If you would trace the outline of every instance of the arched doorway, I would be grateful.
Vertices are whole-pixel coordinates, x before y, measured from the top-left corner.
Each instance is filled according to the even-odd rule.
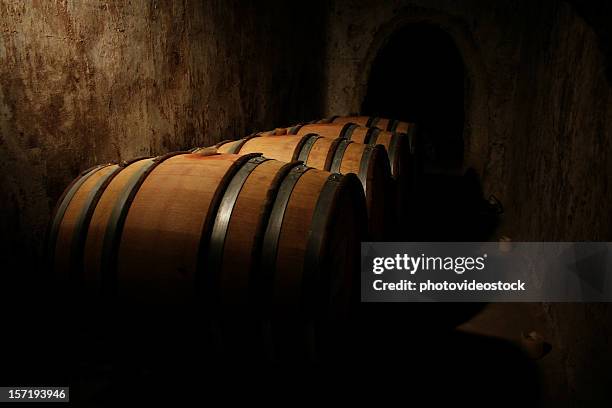
[[[497,210],[484,198],[480,182],[487,145],[487,104],[483,84],[485,76],[480,56],[463,22],[437,13],[411,9],[382,25],[374,38],[364,62],[368,70],[361,79],[362,87],[356,97],[355,106],[360,106],[363,115],[389,117],[417,123],[419,127],[419,153],[423,159],[423,174],[418,174],[416,185],[401,210],[409,214],[397,225],[397,241],[445,242],[462,241],[488,241],[497,223]],[[399,304],[364,305],[378,325],[372,332],[381,333],[387,330],[387,338],[406,340],[414,337],[412,329],[420,324],[434,328],[449,328],[469,319],[484,307],[483,303],[440,304]],[[403,327],[395,323],[409,316],[411,324]]]
[[[423,149],[424,164],[429,171],[446,172],[458,170],[462,164],[464,154],[463,149],[465,68],[461,55],[450,34],[433,24],[421,23],[411,23],[401,27],[392,34],[378,52],[372,64],[365,97],[361,109],[364,114],[395,118],[418,123]]]
[[[495,227],[499,208],[490,206],[483,196],[479,174],[472,169],[466,172],[465,153],[464,133],[466,118],[466,102],[471,96],[466,64],[454,39],[449,32],[432,22],[407,22],[396,27],[380,44],[375,56],[372,60],[365,94],[362,104],[362,114],[393,118],[418,123],[417,155],[421,164],[412,196],[404,209],[412,215],[405,217],[409,223],[400,227],[399,238],[405,240],[428,241],[483,241],[489,238]]]

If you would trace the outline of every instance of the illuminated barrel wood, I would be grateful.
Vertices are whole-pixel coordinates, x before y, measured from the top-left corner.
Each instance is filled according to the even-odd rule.
[[[333,117],[320,121],[323,123],[331,123],[340,124],[353,123],[367,127],[375,127],[387,131],[403,133],[409,133],[415,129],[415,123],[405,122],[393,119],[376,117],[377,116],[333,116]]]
[[[365,199],[359,179],[353,174],[343,176],[307,167],[298,162],[286,163],[262,157],[258,154],[236,155],[175,153],[155,158],[145,158],[126,163],[97,166],[83,173],[69,186],[56,207],[50,228],[48,245],[51,264],[57,274],[85,284],[113,297],[126,298],[135,303],[183,304],[191,300],[203,304],[202,313],[207,315],[236,309],[246,313],[257,311],[259,319],[283,317],[291,321],[322,321],[346,312],[351,296],[355,297],[359,263],[360,242],[365,236]]]
[[[393,217],[401,222],[406,228],[406,223],[410,219],[411,197],[415,180],[416,165],[414,155],[412,151],[413,134],[408,135],[403,133],[384,131],[377,128],[368,128],[352,123],[339,124],[331,123],[319,123],[317,124],[301,124],[287,129],[287,133],[302,136],[310,133],[314,133],[327,138],[342,138],[371,146],[382,145],[387,151],[394,181],[394,212]]]
[[[300,137],[290,136],[252,136],[236,141],[230,141],[216,145],[219,153],[243,154],[262,153],[267,157],[286,162],[299,160],[311,167],[335,173],[348,174],[352,173],[357,175],[362,184],[365,193],[368,212],[368,229],[371,239],[376,240],[386,239],[390,221],[389,214],[393,207],[390,182],[391,182],[387,154],[382,146],[369,146],[339,138],[333,139],[314,134],[306,134]]]
[[[302,136],[309,133],[315,133],[321,136],[329,138],[344,138],[359,143],[370,145],[383,145],[387,151],[391,168],[391,173],[396,180],[401,177],[408,179],[412,178],[413,164],[411,149],[411,142],[410,137],[405,134],[394,132],[383,131],[377,128],[368,128],[352,123],[347,123],[343,125],[339,124],[304,124],[291,127],[287,129],[287,134]]]
[[[257,132],[256,135],[263,136],[277,136],[286,135],[287,133],[287,128],[277,128],[267,131]]]

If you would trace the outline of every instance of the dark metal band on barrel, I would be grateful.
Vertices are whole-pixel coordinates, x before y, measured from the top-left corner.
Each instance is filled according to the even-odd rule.
[[[268,189],[263,209],[254,235],[254,239],[252,251],[253,256],[252,261],[253,269],[249,275],[249,304],[261,306],[261,295],[266,289],[264,290],[265,285],[262,279],[262,274],[267,273],[261,269],[264,238],[278,193],[283,182],[292,169],[303,164],[302,162],[291,162],[283,165],[277,172]]]
[[[414,154],[417,149],[417,125],[413,123],[408,131],[407,136],[409,142],[410,152],[412,154]]]
[[[267,225],[263,240],[261,256],[261,265],[260,269],[262,282],[262,301],[268,300],[272,299],[278,249],[278,245],[284,218],[288,204],[294,188],[302,175],[311,169],[303,164],[292,168],[283,180],[278,191]]]
[[[396,169],[397,167],[396,159],[398,155],[397,153],[399,140],[403,136],[397,133],[393,133],[389,145],[388,152],[389,160],[392,171],[394,178],[399,175],[395,173],[400,169]]]
[[[328,171],[332,170],[331,169],[336,152],[340,144],[344,139],[338,138],[333,140],[328,150],[325,161],[323,170]]]
[[[246,181],[257,166],[270,159],[261,156],[257,156],[250,159],[240,167],[225,190],[214,221],[209,242],[207,259],[208,265],[206,276],[203,281],[205,294],[206,298],[212,301],[218,300],[219,293],[218,288],[218,284],[222,267],[225,241],[234,208],[238,197]]]
[[[370,116],[367,121],[366,123],[366,127],[375,127],[377,122],[378,122],[380,118],[375,116]]]
[[[153,158],[152,156],[140,156],[127,160],[122,161],[121,160],[120,165],[125,168],[131,164],[141,160]]]
[[[50,266],[52,267],[54,263],[54,257],[57,238],[60,226],[66,211],[73,197],[86,180],[99,170],[109,165],[97,165],[90,168],[81,173],[79,177],[75,178],[64,191],[53,213],[52,221],[49,228],[47,236],[47,260]]]
[[[365,193],[367,194],[367,180],[368,172],[372,154],[375,149],[376,145],[366,145],[363,151],[360,163],[358,177],[362,184]]]
[[[144,182],[148,175],[160,164],[166,160],[177,155],[186,154],[189,152],[176,152],[150,159],[150,162],[142,166],[130,179],[122,191],[114,205],[105,230],[101,259],[101,276],[103,293],[112,294],[116,288],[116,284],[118,261],[118,255],[123,228],[131,205],[140,187]]]
[[[291,161],[298,161],[298,157],[299,157],[303,147],[310,139],[313,134],[311,133],[301,136],[298,142],[295,146],[292,155]]]
[[[302,124],[298,124],[298,125],[291,127],[287,129],[287,134],[290,135],[296,135],[299,131],[304,125]]]
[[[353,123],[347,123],[345,124],[344,124],[338,136],[338,137],[350,140],[353,132],[359,126]]]
[[[123,170],[128,164],[121,163],[117,165],[117,168],[111,171],[99,180],[92,188],[84,202],[80,213],[77,218],[73,230],[73,234],[71,244],[71,249],[70,270],[73,277],[80,277],[84,268],[83,260],[84,258],[84,248],[90,222],[96,207],[102,195],[107,187],[117,174]]]
[[[212,147],[217,148],[218,148],[228,143],[232,142],[232,140],[226,139],[227,140],[223,140],[213,145]]]
[[[322,250],[325,237],[327,236],[328,224],[332,218],[331,214],[338,190],[343,177],[338,174],[331,174],[326,181],[319,195],[314,211],[310,229],[307,240],[304,262],[302,291],[300,301],[303,311],[308,314],[315,312],[316,305],[325,305],[325,299],[330,295],[326,292],[330,289],[326,282],[327,277],[321,276],[322,269],[320,263],[323,255]]]
[[[250,140],[254,138],[260,136],[254,135],[250,135],[246,137],[237,141],[235,145],[226,153],[229,154],[239,154],[240,151],[245,144]]]
[[[311,150],[317,140],[322,137],[314,133],[308,133],[305,137],[301,139],[294,153],[293,161],[297,160],[306,163],[308,159]]]
[[[341,168],[342,163],[344,154],[349,144],[353,143],[348,140],[344,139],[340,141],[340,142],[334,156],[331,167],[329,171],[333,173],[339,173]]]
[[[366,139],[363,144],[376,145],[378,140],[378,135],[380,135],[381,130],[378,128],[370,128],[371,132],[369,131],[368,130],[369,135],[366,135]]]
[[[213,230],[226,192],[237,173],[241,170],[246,163],[253,159],[261,157],[261,153],[252,153],[238,157],[230,166],[220,181],[212,197],[203,225],[198,250],[195,280],[196,292],[199,294],[203,291],[209,294],[215,281],[214,274],[206,269],[210,264],[210,252],[213,239]],[[198,298],[203,298],[205,302],[212,303],[214,299],[199,296]]]
[[[365,135],[364,139],[363,144],[372,144],[372,140],[374,143],[377,137],[380,132],[380,129],[376,128],[368,128]]]

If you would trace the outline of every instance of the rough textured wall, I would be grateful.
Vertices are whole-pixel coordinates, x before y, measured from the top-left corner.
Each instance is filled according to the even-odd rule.
[[[331,10],[328,53],[328,86],[326,102],[327,115],[358,111],[364,96],[371,61],[392,32],[406,23],[427,22],[446,30],[454,39],[463,57],[467,74],[465,113],[466,166],[476,167],[484,180],[485,192],[495,194],[504,204],[506,213],[499,232],[516,240],[612,240],[612,214],[609,207],[612,194],[612,96],[605,56],[611,32],[595,9],[581,3],[579,10],[566,2],[398,1],[382,3],[371,0],[336,0]],[[608,325],[612,309],[606,305],[548,305],[533,305],[534,312],[545,316],[547,329],[545,335],[553,344],[553,353],[542,361],[546,401],[552,405],[586,406],[609,396],[612,333]],[[600,24],[591,27],[590,20]]]
[[[567,3],[550,1],[536,4],[508,2],[395,1],[384,6],[373,0],[339,1],[334,3],[330,19],[326,108],[327,114],[357,112],[364,97],[371,62],[389,35],[404,24],[415,22],[431,23],[450,33],[463,56],[468,74],[465,138],[469,148],[465,164],[479,169],[488,191],[503,199],[510,220],[503,231],[516,239],[565,240],[602,240],[612,237],[612,215],[597,205],[611,196],[612,146],[609,136],[611,113],[610,84],[605,74],[606,66],[599,39],[591,27]]]
[[[506,219],[499,232],[518,240],[611,240],[612,215],[609,209],[612,174],[610,67],[605,58],[612,36],[602,12],[576,1],[575,7],[562,2],[413,0],[335,0],[327,18],[324,2],[238,1],[0,1],[0,230],[5,238],[0,246],[0,262],[9,275],[20,274],[40,256],[44,231],[52,207],[64,187],[81,170],[95,163],[158,153],[214,142],[226,137],[332,113],[346,113],[359,110],[367,82],[369,65],[392,31],[406,22],[430,22],[450,33],[465,60],[468,80],[465,135],[468,163],[481,171],[487,191],[495,194],[505,203]],[[554,353],[544,359],[549,398],[581,405],[607,392],[610,342],[610,308],[605,305],[543,305]]]
[[[211,143],[227,138],[320,115],[323,66],[319,61],[324,55],[325,41],[323,5],[316,3],[297,5],[279,1],[108,1],[77,0],[73,1],[0,1],[0,209],[0,230],[5,238],[0,246],[1,262],[9,270],[18,265],[23,274],[30,262],[39,258],[45,229],[51,210],[64,187],[82,170],[96,163],[162,153]]]

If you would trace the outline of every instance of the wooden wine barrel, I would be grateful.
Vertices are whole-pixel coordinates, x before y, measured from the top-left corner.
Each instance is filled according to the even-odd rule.
[[[257,132],[256,135],[263,136],[277,136],[286,135],[287,133],[287,128],[277,128],[267,131]]]
[[[359,143],[370,145],[375,145],[380,144],[384,146],[388,153],[392,176],[397,179],[401,177],[405,179],[411,179],[414,166],[411,153],[411,141],[410,137],[404,134],[393,132],[383,131],[377,128],[369,128],[351,123],[347,123],[343,125],[337,124],[306,124],[293,126],[287,129],[287,134],[302,136],[311,133],[315,133],[321,136],[329,138],[344,138]]]
[[[260,311],[262,316],[289,316],[292,320],[309,319],[324,319],[344,313],[351,296],[358,296],[355,284],[359,271],[360,242],[365,235],[365,198],[358,178],[351,174],[344,176],[310,168],[298,162],[285,163],[263,157],[259,154],[235,155],[204,155],[182,152],[117,164],[100,165],[84,172],[66,189],[55,210],[50,227],[48,246],[51,265],[57,274],[112,296],[126,297],[135,303],[182,304],[190,300],[204,304],[203,314],[235,309]]]
[[[411,199],[417,172],[417,167],[412,149],[413,136],[395,132],[384,131],[377,128],[367,128],[353,123],[339,124],[331,124],[321,123],[317,124],[302,124],[288,128],[287,133],[302,136],[312,133],[328,138],[342,138],[371,146],[380,145],[384,146],[388,154],[391,168],[391,173],[394,179],[393,218],[405,226],[411,215]],[[403,233],[398,230],[396,236],[390,239],[396,239]]]
[[[335,173],[348,174],[352,173],[356,174],[361,182],[365,193],[368,212],[368,229],[371,240],[383,240],[387,238],[387,231],[390,223],[389,212],[392,208],[390,193],[390,175],[387,154],[382,146],[368,146],[340,138],[333,139],[314,134],[306,134],[300,137],[290,136],[277,136],[263,137],[255,135],[236,141],[230,141],[216,145],[219,153],[243,154],[262,153],[267,157],[286,162],[299,160],[311,167]]]
[[[393,119],[383,118],[372,116],[334,116],[327,119],[323,119],[320,123],[331,123],[340,124],[353,123],[367,127],[375,127],[384,130],[393,132],[406,133],[414,131],[415,127],[414,123],[400,121]]]

